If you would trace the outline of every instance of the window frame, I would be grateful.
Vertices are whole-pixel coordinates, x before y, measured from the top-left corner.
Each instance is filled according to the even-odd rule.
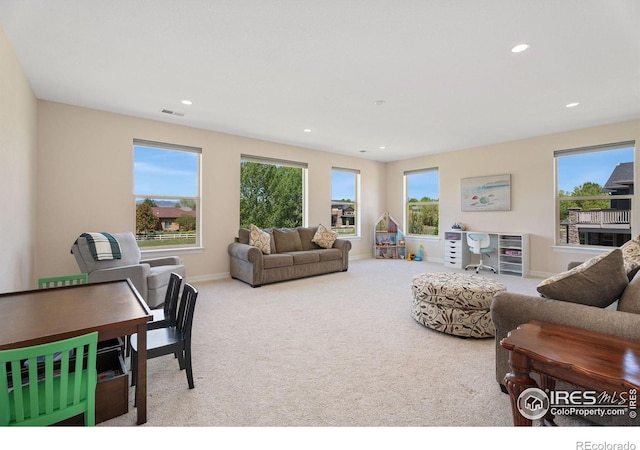
[[[157,251],[160,252],[169,250],[173,251],[180,250],[190,250],[202,248],[202,167],[202,149],[197,147],[133,138],[132,153],[134,166],[133,175],[133,189],[134,211],[134,233],[140,251],[144,253]],[[156,149],[162,151],[172,151],[190,153],[195,154],[197,163],[196,170],[196,196],[183,195],[179,196],[135,192],[136,188],[136,171],[135,166],[136,162],[135,155],[136,147],[142,147]],[[193,200],[195,203],[196,220],[195,241],[192,245],[183,243],[174,245],[144,246],[139,245],[136,221],[137,211],[137,200],[147,198],[154,200]]]
[[[359,237],[361,232],[360,207],[360,170],[356,169],[351,169],[339,167],[331,167],[332,183],[333,181],[333,172],[340,172],[352,174],[354,178],[354,200],[350,202],[345,202],[340,199],[331,199],[331,229],[339,233],[340,237],[348,238]],[[352,205],[354,212],[354,233],[340,233],[338,228],[334,227],[333,220],[333,205],[337,203]],[[331,197],[333,197],[333,182],[332,185],[332,193]]]
[[[439,167],[430,167],[432,168],[427,168],[404,171],[403,174],[404,197],[403,202],[404,207],[403,209],[405,229],[405,236],[409,237],[426,238],[438,238],[440,233],[439,223],[440,219],[439,199],[440,195],[440,172]],[[436,201],[424,202],[420,201],[416,202],[409,202],[409,180],[412,175],[417,175],[426,173],[433,172],[437,174],[438,198]],[[409,209],[412,205],[419,206],[426,206],[435,205],[438,209],[436,231],[434,234],[410,233],[411,228],[409,223],[411,219]]]
[[[617,227],[611,227],[611,229],[622,230],[628,230],[629,237],[633,238],[635,229],[633,217],[633,211],[635,207],[635,141],[620,142],[554,151],[554,234],[555,246],[563,248],[590,249],[610,249],[619,245],[581,243],[582,239],[578,226],[578,243],[568,242],[570,238],[569,223],[565,225],[566,229],[564,238],[562,234],[561,204],[565,202],[578,201],[594,201],[603,200],[607,202],[625,200],[629,200],[628,221],[629,228]],[[621,149],[631,148],[633,153],[632,163],[634,168],[633,173],[632,194],[610,195],[593,195],[576,197],[572,196],[560,196],[560,185],[559,160],[563,157],[594,153],[602,153]],[[606,210],[583,211],[586,214],[596,214],[600,211],[600,221],[604,217]],[[628,234],[626,233],[600,233],[601,235],[610,234]],[[623,214],[617,214],[620,218],[624,219]],[[611,212],[616,210],[610,208]],[[580,186],[588,181],[584,181]]]

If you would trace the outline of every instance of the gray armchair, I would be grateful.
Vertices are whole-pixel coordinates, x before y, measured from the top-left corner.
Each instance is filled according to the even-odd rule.
[[[87,239],[81,235],[73,245],[71,250],[81,271],[88,274],[88,283],[126,279],[130,279],[150,308],[157,308],[164,302],[165,296],[171,273],[175,272],[183,277],[187,275],[181,258],[175,256],[169,257],[141,260],[141,253],[132,232],[122,232],[120,233],[110,233],[117,239],[121,253],[121,259],[103,260],[95,260],[91,253]]]

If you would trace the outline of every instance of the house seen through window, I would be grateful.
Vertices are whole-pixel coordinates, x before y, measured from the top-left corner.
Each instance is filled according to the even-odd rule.
[[[556,219],[557,241],[558,245],[583,246],[619,246],[631,239],[632,233],[631,212],[634,193],[634,141],[576,149],[555,151],[556,173]]]
[[[404,172],[406,199],[405,208],[406,220],[406,233],[410,235],[422,235],[427,236],[438,235],[439,231],[439,172],[437,168],[432,169],[427,169]]]
[[[136,214],[135,220],[136,236],[139,247],[144,248],[171,247],[185,247],[199,245],[200,178],[199,180],[201,150],[197,148],[150,142],[135,139],[133,144],[134,164],[134,194]]]
[[[332,173],[331,187],[332,191],[331,210],[331,228],[342,236],[354,236],[358,234],[358,189],[359,171],[347,169],[333,168]]]

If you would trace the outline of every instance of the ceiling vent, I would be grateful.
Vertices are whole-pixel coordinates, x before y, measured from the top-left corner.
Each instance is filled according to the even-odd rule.
[[[181,117],[185,116],[184,115],[184,113],[174,111],[166,109],[162,109],[161,112],[166,114],[173,115]]]

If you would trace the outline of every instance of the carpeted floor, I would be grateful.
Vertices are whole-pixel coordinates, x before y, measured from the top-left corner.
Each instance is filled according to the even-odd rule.
[[[394,260],[352,260],[349,271],[255,288],[233,279],[194,284],[200,290],[195,315],[193,339],[195,389],[189,391],[184,371],[179,371],[177,361],[170,356],[148,360],[148,426],[283,427],[445,427],[450,426],[479,427],[512,426],[509,397],[501,392],[494,378],[494,339],[468,339],[451,336],[427,329],[412,318],[410,280],[419,273],[447,270],[440,264]],[[499,276],[486,272],[481,275],[502,280],[510,291],[534,294],[539,279]],[[135,426],[135,408],[131,407],[129,413],[106,422],[102,426]]]

